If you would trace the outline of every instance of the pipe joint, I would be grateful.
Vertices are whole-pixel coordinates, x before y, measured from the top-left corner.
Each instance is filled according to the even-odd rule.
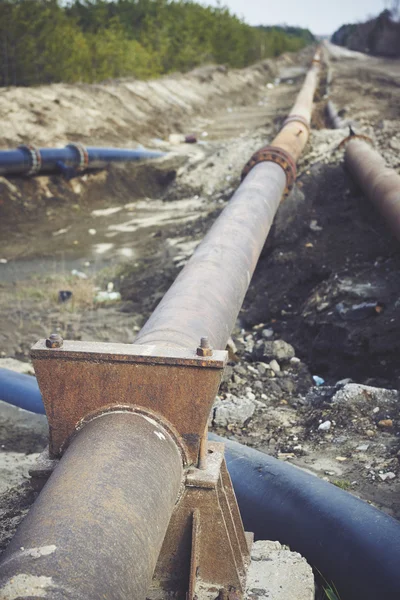
[[[266,146],[257,151],[251,158],[245,166],[242,173],[242,181],[246,177],[251,170],[258,164],[262,162],[273,162],[279,165],[285,172],[287,181],[284,196],[288,195],[292,189],[296,179],[297,170],[295,162],[292,157],[288,152],[281,148],[273,146]]]
[[[309,121],[305,118],[303,116],[294,114],[290,114],[285,120],[282,127],[284,127],[288,124],[294,122],[298,122],[304,125],[307,129],[308,133],[310,133],[310,125]]]
[[[77,153],[79,161],[77,168],[78,171],[83,171],[87,169],[89,164],[89,154],[87,149],[82,143],[76,142],[78,143],[71,143],[66,146],[66,148],[71,148]]]
[[[26,173],[27,176],[31,176],[36,174],[40,171],[42,164],[42,159],[40,149],[33,145],[21,145],[17,148],[25,152],[29,155],[30,164],[30,168]]]

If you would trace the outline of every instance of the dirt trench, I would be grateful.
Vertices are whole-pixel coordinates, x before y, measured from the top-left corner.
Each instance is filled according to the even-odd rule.
[[[281,205],[254,276],[232,337],[235,348],[209,423],[219,433],[247,443],[308,470],[373,503],[394,516],[400,517],[398,383],[400,286],[398,246],[379,217],[344,170],[342,153],[336,149],[347,130],[330,131],[324,115],[325,100],[321,88],[314,115],[314,130],[301,162],[295,191]],[[166,99],[174,108],[159,130],[139,126],[130,139],[170,151],[168,158],[147,165],[114,167],[65,182],[57,176],[23,180],[2,178],[0,282],[0,353],[27,362],[31,344],[54,329],[71,339],[131,342],[239,184],[242,166],[256,149],[271,140],[290,109],[311,56],[310,50],[244,72],[216,75],[212,98],[207,78],[207,94],[200,93],[181,121],[176,121],[181,110],[174,94]],[[399,61],[384,61],[346,52],[332,59],[333,77],[331,93],[337,106],[372,138],[391,166],[400,170]],[[0,415],[3,459],[14,451],[32,454],[43,446],[46,428],[30,432]],[[3,495],[0,510],[4,517],[3,546],[32,499],[26,484]],[[36,121],[38,140],[45,145],[67,141],[65,113],[58,114],[53,129]],[[96,143],[126,143],[124,133],[134,121],[125,120],[120,128],[96,129]],[[84,87],[55,89],[41,89],[45,99],[56,91],[61,95],[81,94]],[[98,292],[111,289],[121,294],[121,300],[97,302]],[[290,345],[283,354],[267,353],[268,343],[284,340]],[[175,143],[182,132],[195,134],[199,143],[191,145]],[[189,99],[193,80],[197,75],[179,79]],[[220,80],[238,77],[235,95]],[[23,128],[6,143],[26,141]],[[60,302],[59,291],[72,291],[71,300]],[[115,103],[116,118],[126,119],[128,99],[121,114]],[[9,506],[20,497],[18,516]],[[10,91],[12,102],[20,102],[16,89]],[[221,405],[232,415],[223,421]],[[31,440],[25,447],[21,442],[21,434]],[[159,111],[150,117],[159,123]],[[5,479],[13,471],[4,469]],[[74,134],[78,140],[79,120]]]

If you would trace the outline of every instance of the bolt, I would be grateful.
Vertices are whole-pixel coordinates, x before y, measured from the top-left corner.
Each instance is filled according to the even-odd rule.
[[[52,333],[46,340],[46,347],[54,349],[57,348],[61,348],[63,344],[63,338],[57,333]]]
[[[202,357],[212,356],[213,352],[213,350],[209,342],[208,337],[202,337],[200,340],[200,344],[197,348],[196,352],[198,356],[204,356]]]

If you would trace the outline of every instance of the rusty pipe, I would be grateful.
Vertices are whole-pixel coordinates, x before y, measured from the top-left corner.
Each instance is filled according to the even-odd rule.
[[[1,600],[26,599],[38,596],[59,600],[97,600],[104,597],[108,600],[145,599],[160,550],[179,491],[183,474],[181,457],[174,441],[163,427],[148,417],[136,413],[109,413],[90,422],[77,434],[3,555],[0,570],[0,596]]]
[[[135,344],[160,344],[185,348],[196,347],[202,336],[207,336],[213,348],[224,349],[228,340],[277,209],[286,184],[285,171],[278,165],[271,162],[257,164],[236,191],[233,197],[162,300],[136,338]]]
[[[309,136],[310,124],[313,105],[313,99],[318,85],[320,66],[320,62],[313,62],[313,63],[307,74],[303,85],[297,97],[294,105],[283,127],[273,141],[271,145],[282,149],[289,153],[294,161],[297,162],[303,151],[307,143]]]
[[[207,336],[214,348],[224,349],[234,325],[259,257],[286,186],[286,174],[282,167],[273,162],[261,162],[250,171],[224,210],[185,267],[137,336],[135,344],[160,344],[185,348],[196,347],[202,336]],[[281,130],[271,145],[288,151],[294,161],[298,159],[308,139],[309,126],[292,119]],[[319,63],[314,61],[288,118],[298,115],[308,124],[311,118],[314,94],[318,83]]]
[[[381,155],[366,142],[360,139],[355,138],[348,141],[346,145],[345,160],[346,165],[366,195],[382,214],[396,237],[400,240],[400,175],[393,169],[386,166],[385,161]]]

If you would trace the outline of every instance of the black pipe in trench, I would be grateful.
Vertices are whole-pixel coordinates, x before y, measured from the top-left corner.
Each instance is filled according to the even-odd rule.
[[[312,566],[317,568],[329,583],[333,582],[339,593],[339,600],[400,600],[400,522],[347,492],[300,469],[253,449],[209,433],[209,439],[226,442],[226,459],[246,531],[254,531],[256,539],[277,540],[302,554]]]

